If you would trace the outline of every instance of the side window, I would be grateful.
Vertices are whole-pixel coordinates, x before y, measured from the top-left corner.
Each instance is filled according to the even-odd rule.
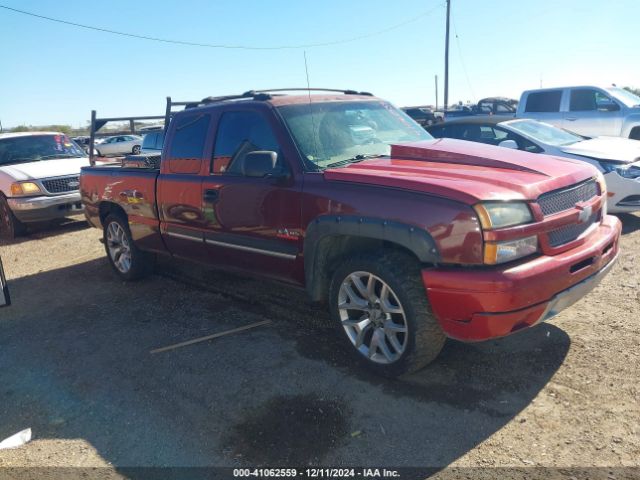
[[[449,138],[460,139],[467,139],[466,135],[467,133],[467,126],[462,124],[452,124],[447,126],[444,135]]]
[[[598,109],[598,107],[596,99],[596,95],[598,92],[592,89],[575,89],[571,91],[570,106],[570,111],[594,111]]]
[[[528,95],[525,110],[527,112],[559,112],[562,94],[562,90],[553,90],[555,91],[533,92]]]
[[[441,138],[445,137],[444,131],[444,127],[440,126],[438,127],[432,127],[428,130],[431,135],[436,138]]]
[[[470,124],[465,126],[464,134],[460,137],[455,138],[460,138],[466,140],[476,142],[483,142],[484,140],[481,126],[476,124]]]
[[[269,151],[276,152],[277,156],[275,171],[283,167],[281,151],[271,128],[265,118],[257,112],[239,111],[224,113],[220,120],[215,141],[211,173],[218,174],[245,175],[245,161],[247,154],[257,151]]]
[[[210,114],[195,115],[187,115],[179,117],[176,121],[176,126],[173,133],[169,155],[169,170],[174,173],[185,173],[194,174],[199,172],[203,155],[205,143],[210,122]]]
[[[592,89],[576,89],[571,91],[570,111],[615,111],[619,110],[619,106],[609,97],[605,94],[599,91]]]
[[[498,103],[496,106],[496,113],[513,113],[513,110],[501,103]]]

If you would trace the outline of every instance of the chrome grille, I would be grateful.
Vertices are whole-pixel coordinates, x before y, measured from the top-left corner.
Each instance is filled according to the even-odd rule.
[[[590,218],[586,222],[582,223],[572,224],[564,226],[555,230],[553,230],[548,233],[549,243],[551,247],[557,247],[575,240],[590,228],[593,224],[599,220],[600,211],[599,211],[592,214]]]
[[[79,176],[72,176],[70,177],[66,177],[43,180],[42,183],[46,190],[50,193],[62,193],[75,191],[79,191]]]
[[[538,198],[538,203],[542,211],[545,216],[550,215],[573,208],[577,203],[587,201],[598,195],[598,188],[597,183],[593,178],[587,181],[570,187],[565,189],[549,192],[542,195]]]

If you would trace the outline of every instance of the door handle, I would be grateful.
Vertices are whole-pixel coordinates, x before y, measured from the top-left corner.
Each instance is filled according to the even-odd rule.
[[[577,117],[566,117],[565,120],[570,121],[576,121],[577,119]]]
[[[218,190],[210,189],[206,189],[204,192],[203,198],[205,202],[213,203],[217,201],[219,198],[219,192]]]

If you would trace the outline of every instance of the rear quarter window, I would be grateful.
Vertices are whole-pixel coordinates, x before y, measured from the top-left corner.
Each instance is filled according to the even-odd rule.
[[[560,112],[560,105],[562,94],[562,90],[554,90],[556,91],[535,92],[529,93],[526,104],[525,112]]]
[[[210,114],[202,114],[198,115],[186,115],[177,119],[170,148],[169,157],[169,168],[172,173],[188,173],[193,174],[199,172],[204,150],[205,143],[209,128],[210,120]]]

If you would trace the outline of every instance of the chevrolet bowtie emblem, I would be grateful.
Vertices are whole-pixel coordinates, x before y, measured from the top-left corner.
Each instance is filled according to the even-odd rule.
[[[585,207],[578,207],[579,211],[578,220],[579,223],[584,223],[588,221],[591,217],[592,213],[592,208],[591,206],[587,206]]]

